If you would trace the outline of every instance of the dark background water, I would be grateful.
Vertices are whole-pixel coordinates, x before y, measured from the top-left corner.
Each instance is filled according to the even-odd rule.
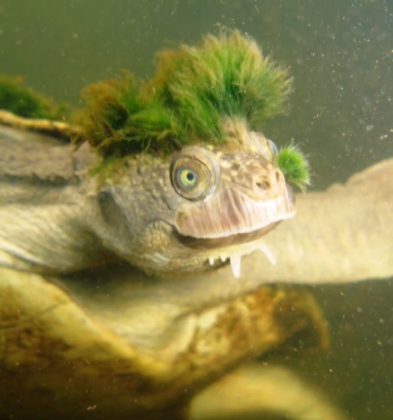
[[[118,0],[0,0],[0,72],[24,77],[30,85],[60,101],[79,104],[79,90],[86,84],[115,75],[120,69],[129,68],[141,79],[148,77],[154,69],[154,53],[164,47],[176,47],[180,42],[195,43],[206,33],[223,27],[237,28],[252,35],[277,62],[290,68],[295,89],[291,99],[290,113],[271,122],[263,131],[279,145],[294,139],[309,156],[313,170],[313,188],[322,188],[334,182],[342,181],[352,173],[393,154],[393,0]],[[331,354],[304,361],[294,360],[289,363],[328,392],[355,419],[393,419],[392,383],[393,373],[393,313],[392,309],[393,287],[391,282],[371,282],[349,286],[316,287],[315,292],[324,308],[332,328],[333,349]]]

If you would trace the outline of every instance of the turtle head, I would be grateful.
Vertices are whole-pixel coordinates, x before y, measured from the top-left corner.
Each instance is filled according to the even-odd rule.
[[[229,133],[232,136],[226,147],[214,148],[199,146],[186,147],[182,152],[174,156],[171,169],[172,186],[177,193],[173,230],[183,250],[188,249],[193,258],[199,256],[207,266],[218,266],[229,259],[235,276],[240,276],[240,267],[241,257],[255,250],[261,250],[274,263],[274,259],[262,241],[263,236],[281,221],[293,217],[295,213],[294,195],[287,184],[283,173],[276,163],[277,149],[273,143],[260,134],[237,128]]]
[[[117,228],[111,238],[106,241],[109,247],[115,244],[116,252],[139,266],[152,271],[183,272],[216,265],[229,259],[237,276],[240,271],[240,257],[257,249],[266,250],[260,238],[281,221],[295,215],[294,199],[288,184],[292,183],[301,187],[308,183],[307,164],[302,154],[293,146],[278,150],[260,131],[265,120],[283,111],[290,84],[287,72],[264,57],[255,41],[235,31],[217,36],[207,36],[200,46],[192,47],[184,45],[178,50],[161,53],[156,74],[151,80],[137,87],[131,77],[127,75],[121,79],[96,85],[86,91],[88,116],[86,128],[89,141],[103,156],[104,163],[114,159],[116,168],[105,180],[100,195],[109,230]]]
[[[230,139],[225,147],[188,146],[179,153],[174,155],[171,166],[171,179],[173,187],[179,196],[176,212],[175,225],[179,234],[190,238],[190,243],[197,245],[199,238],[207,247],[210,239],[211,245],[237,242],[234,237],[268,230],[278,222],[294,215],[294,201],[282,172],[275,162],[277,151],[276,146],[262,135],[255,132],[249,132],[242,127],[233,127],[229,133]]]
[[[180,150],[164,157],[140,156],[124,159],[101,186],[99,195],[100,211],[105,222],[102,236],[106,238],[107,248],[113,249],[115,253],[147,271],[163,273],[187,272],[215,267],[230,261],[235,277],[240,276],[241,257],[257,250],[263,251],[269,260],[274,259],[265,245],[263,237],[280,222],[295,216],[295,204],[294,195],[285,175],[285,168],[280,168],[279,163],[280,152],[272,142],[259,133],[248,130],[240,121],[226,126],[227,142],[219,146],[202,143],[185,146]]]

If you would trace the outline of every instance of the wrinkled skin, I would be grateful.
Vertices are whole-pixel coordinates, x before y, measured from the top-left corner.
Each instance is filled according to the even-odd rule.
[[[57,400],[64,401],[62,415],[75,415],[104,418],[116,410],[117,418],[135,413],[138,419],[158,411],[157,418],[169,411],[171,417],[185,415],[179,407],[197,391],[249,357],[268,351],[305,328],[325,342],[326,330],[313,300],[302,292],[262,287],[265,282],[309,283],[357,281],[368,278],[383,278],[392,275],[393,162],[385,161],[352,178],[345,185],[333,187],[327,191],[298,196],[298,217],[284,223],[264,238],[278,259],[277,265],[272,267],[258,251],[245,258],[240,279],[235,279],[228,264],[216,270],[179,276],[150,277],[125,265],[108,267],[75,275],[39,276],[30,272],[58,272],[62,262],[73,260],[76,268],[111,260],[122,244],[105,251],[93,230],[94,212],[80,219],[80,215],[86,208],[77,192],[95,200],[94,190],[80,190],[79,176],[92,157],[81,150],[71,157],[63,151],[70,149],[52,140],[34,154],[33,148],[23,165],[7,165],[8,174],[2,178],[1,201],[7,196],[7,205],[2,207],[3,233],[7,228],[12,234],[2,236],[14,240],[27,256],[22,259],[7,251],[1,255],[3,265],[30,271],[22,272],[6,269],[0,270],[0,307],[1,401],[6,413],[28,414],[22,410],[40,409],[50,417],[59,416]],[[56,157],[57,164],[48,178],[46,152]],[[80,220],[92,222],[87,230],[81,229]],[[19,132],[21,142],[27,141],[31,134]],[[20,214],[12,205],[18,202],[24,204]],[[42,399],[42,392],[50,392],[54,399]],[[66,272],[73,269],[65,264],[60,270]],[[207,268],[204,255],[199,261]],[[110,226],[118,235],[119,227]],[[41,233],[40,226],[50,226]],[[72,386],[65,386],[64,377]],[[48,181],[41,182],[44,174]]]

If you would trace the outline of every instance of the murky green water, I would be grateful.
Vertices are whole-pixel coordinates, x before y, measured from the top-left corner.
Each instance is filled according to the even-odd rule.
[[[30,85],[60,100],[77,104],[79,89],[88,83],[115,75],[121,68],[131,68],[140,79],[152,73],[154,52],[164,47],[176,46],[181,42],[196,42],[204,34],[221,26],[237,28],[247,32],[260,42],[265,52],[272,55],[276,61],[290,68],[295,80],[290,115],[274,120],[264,131],[279,144],[284,144],[293,139],[301,145],[310,158],[313,170],[314,188],[322,188],[334,182],[342,181],[350,174],[384,158],[393,156],[393,0],[387,0],[313,0],[84,0],[0,0],[0,72],[24,76]],[[331,354],[282,361],[297,369],[310,381],[318,385],[354,419],[393,419],[393,404],[391,397],[393,390],[393,284],[385,281],[377,283],[315,288],[315,292],[331,324],[333,346]]]

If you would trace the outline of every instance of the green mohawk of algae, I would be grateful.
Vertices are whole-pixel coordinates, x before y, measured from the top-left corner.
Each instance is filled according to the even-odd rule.
[[[87,139],[105,156],[131,154],[146,151],[150,153],[168,153],[192,142],[206,142],[212,144],[220,144],[226,141],[223,125],[228,118],[243,120],[251,130],[259,129],[265,120],[284,111],[287,96],[290,90],[290,81],[286,71],[273,64],[268,58],[264,57],[255,41],[235,31],[217,36],[207,36],[199,46],[194,47],[183,45],[178,50],[162,52],[159,56],[155,77],[138,87],[131,76],[126,74],[119,79],[100,83],[87,88],[83,95],[87,103],[87,111],[85,119]]]
[[[197,137],[208,140],[214,138],[219,141],[223,139],[222,124],[224,118],[244,119],[248,124],[250,129],[258,129],[265,120],[283,111],[286,98],[290,88],[290,83],[286,72],[272,64],[268,58],[263,57],[258,46],[254,41],[237,32],[227,35],[223,35],[219,37],[207,36],[200,47],[183,46],[178,52],[163,52],[160,57],[157,75],[151,82],[152,89],[161,102],[174,109],[181,126]]]

